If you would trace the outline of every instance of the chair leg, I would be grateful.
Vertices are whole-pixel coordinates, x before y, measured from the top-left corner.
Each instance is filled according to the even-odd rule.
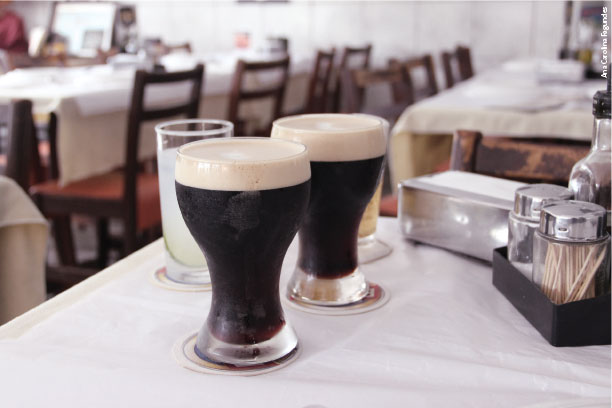
[[[127,256],[132,253],[138,249],[138,243],[136,227],[134,220],[124,220],[124,251],[123,256]]]
[[[110,240],[108,228],[108,219],[104,218],[98,218],[97,221],[97,261],[97,265],[99,268],[103,268],[107,265],[109,257],[110,244]]]
[[[55,237],[56,249],[60,263],[67,266],[72,266],[76,265],[73,239],[70,220],[70,216],[57,216],[53,217],[54,237]]]

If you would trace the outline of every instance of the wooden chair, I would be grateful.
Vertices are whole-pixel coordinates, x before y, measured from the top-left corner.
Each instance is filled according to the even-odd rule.
[[[405,93],[408,92],[413,102],[428,97],[432,96],[438,93],[438,87],[434,67],[432,55],[427,54],[423,56],[404,61],[400,61],[392,58],[389,62],[389,67],[395,67],[399,66],[404,76],[405,86],[399,89],[394,86],[393,91],[396,99],[405,99]],[[415,86],[414,75],[414,71],[423,70],[426,76],[426,86],[420,89]]]
[[[237,136],[269,136],[272,124],[274,120],[282,116],[282,112],[285,90],[287,85],[289,70],[290,59],[288,56],[275,61],[257,62],[249,62],[242,60],[237,61],[236,69],[234,74],[230,96],[229,108],[227,117],[234,125],[234,134]],[[263,100],[272,100],[272,111],[270,117],[270,122],[261,127],[257,127],[252,130],[249,127],[253,128],[246,118],[241,118],[239,111],[240,107],[244,102],[261,101]],[[272,74],[276,73],[280,79],[273,84],[261,86],[255,89],[245,87],[244,81],[249,75],[254,74],[260,75],[265,73]]]
[[[459,170],[472,172],[530,183],[549,183],[567,186],[571,170],[574,164],[588,153],[590,148],[590,141],[577,141],[561,139],[538,138],[484,137],[480,132],[460,130],[454,134],[450,168],[454,170]]]
[[[52,150],[51,155],[55,157],[47,158],[49,167],[45,168],[42,164],[44,152],[38,140],[32,114],[32,102],[28,100],[16,100],[9,103],[6,117],[8,129],[8,154],[5,156],[6,160],[5,175],[15,180],[24,191],[28,191],[31,186],[49,179],[50,175],[57,174],[56,152]],[[52,216],[51,219],[56,243],[58,259],[64,264],[74,264],[74,254],[72,248],[72,239],[70,227],[70,218],[66,216]],[[48,125],[49,141],[54,141],[56,133],[56,116],[51,114]]]
[[[138,156],[141,122],[175,117],[180,114],[190,118],[197,117],[203,77],[203,65],[198,65],[194,70],[169,73],[151,73],[141,70],[136,72],[127,126],[125,163],[121,169],[61,186],[56,179],[34,185],[29,189],[35,201],[44,215],[68,217],[73,214],[90,215],[98,220],[98,230],[99,246],[98,267],[102,267],[106,262],[109,244],[107,224],[110,218],[116,218],[123,221],[124,228],[122,246],[123,254],[127,255],[137,249],[142,241],[143,232],[153,229],[159,229],[161,220],[158,181],[157,174],[141,172]],[[164,84],[190,81],[192,85],[188,100],[183,103],[175,103],[169,106],[149,108],[144,106],[144,96],[147,88],[153,84]],[[86,277],[90,271],[84,274],[75,272],[73,260],[63,271],[61,267],[53,278],[62,285],[69,286]]]
[[[363,47],[345,47],[343,51],[340,63],[336,71],[334,86],[332,94],[332,111],[336,112],[347,111],[341,107],[342,100],[342,79],[345,70],[358,69],[368,69],[370,64],[370,60],[372,45],[369,44]]]
[[[347,113],[354,113],[358,112],[371,114],[383,117],[393,124],[407,106],[413,102],[413,97],[411,92],[407,88],[400,66],[395,66],[388,69],[370,70],[366,69],[348,70],[344,70],[341,78],[342,92],[342,112]],[[393,99],[391,103],[380,106],[375,106],[366,108],[365,103],[365,90],[370,87],[380,85],[388,86]]]
[[[39,154],[35,128],[32,116],[32,102],[28,100],[18,100],[11,102],[8,106],[7,118],[8,142],[6,160],[6,164],[4,175],[11,178],[26,192],[32,184],[44,181],[45,177],[44,170],[41,165]]]
[[[452,52],[442,52],[442,61],[446,80],[447,88],[451,88],[456,83],[470,78],[474,75],[471,58],[471,52],[469,48],[461,46],[457,46],[456,50]]]
[[[330,52],[318,50],[313,71],[309,85],[305,110],[305,113],[323,113],[327,111],[327,107],[329,88],[335,54],[335,48],[332,48]]]

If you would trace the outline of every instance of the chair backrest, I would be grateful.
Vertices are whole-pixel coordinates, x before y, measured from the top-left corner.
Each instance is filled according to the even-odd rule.
[[[330,52],[318,50],[316,57],[312,75],[310,80],[307,97],[305,113],[322,113],[326,112],[327,106],[328,93],[335,53],[335,48],[332,48]]]
[[[442,61],[446,80],[447,88],[451,88],[456,83],[470,78],[474,75],[471,58],[471,52],[469,48],[461,46],[457,46],[456,50],[452,52],[442,52]]]
[[[455,170],[460,170],[531,183],[538,182],[552,183],[567,186],[571,170],[574,164],[588,153],[590,148],[590,142],[561,139],[539,138],[485,137],[479,132],[460,130],[454,133],[450,169]]]
[[[335,81],[334,85],[335,87],[332,94],[332,111],[336,112],[344,111],[348,110],[341,106],[343,93],[342,88],[343,77],[346,70],[359,69],[365,69],[369,68],[372,45],[369,44],[363,47],[344,47],[339,66],[336,71]]]
[[[184,115],[188,118],[197,118],[204,73],[204,68],[202,64],[198,64],[193,70],[165,73],[154,73],[141,70],[136,71],[128,119],[126,145],[124,199],[128,202],[135,203],[136,185],[137,172],[139,167],[138,158],[140,129],[142,122],[167,118],[173,118],[179,115]],[[163,106],[145,107],[145,98],[146,90],[150,85],[159,84],[181,83],[182,82],[191,82],[191,88],[187,100]]]
[[[389,67],[399,66],[402,71],[406,85],[401,90],[394,86],[394,99],[406,99],[404,93],[408,90],[412,95],[413,102],[426,97],[432,96],[438,93],[438,88],[432,56],[427,54],[420,57],[412,58],[405,61],[401,61],[394,59],[389,60]],[[415,87],[414,73],[419,70],[424,70],[426,78],[426,86],[422,90]]]
[[[387,69],[375,69],[377,70],[362,69],[344,70],[341,77],[342,93],[342,112],[347,113],[354,113],[363,111],[365,103],[365,90],[369,87],[379,85],[388,85],[392,91],[396,88],[405,87],[403,75],[399,66],[395,66]],[[410,98],[411,94],[407,92],[403,93],[404,97],[403,101],[396,97],[401,93],[393,91],[394,103],[403,103],[407,106],[411,102]]]
[[[369,67],[372,47],[371,43],[363,47],[350,47],[348,46],[344,48],[339,67],[340,71],[344,69],[360,68],[365,69]],[[361,59],[361,63],[353,65],[352,61]]]
[[[275,61],[255,62],[249,62],[242,60],[238,60],[233,79],[229,105],[228,118],[234,125],[234,134],[238,136],[245,136],[244,132],[245,130],[244,122],[239,116],[239,107],[243,102],[267,99],[272,99],[272,112],[270,116],[271,122],[261,129],[256,130],[254,133],[259,136],[268,136],[272,121],[282,116],[282,110],[289,72],[290,57],[288,56]],[[266,72],[271,73],[277,73],[278,80],[272,84],[263,86],[256,89],[245,88],[244,85],[245,78],[250,74],[265,74]]]
[[[11,178],[25,190],[23,191],[28,191],[29,186],[44,180],[44,174],[39,155],[35,128],[32,115],[32,102],[28,100],[17,100],[10,103],[8,111],[8,139],[7,160],[5,172],[6,176]]]

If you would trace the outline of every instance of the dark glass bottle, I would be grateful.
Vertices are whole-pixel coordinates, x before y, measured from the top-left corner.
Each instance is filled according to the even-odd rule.
[[[594,97],[593,104],[594,124],[591,150],[588,155],[575,164],[570,175],[569,188],[574,194],[576,200],[592,202],[600,205],[607,210],[607,226],[610,231],[611,189],[611,170],[612,162],[611,155],[612,135],[611,131],[610,88],[610,78],[608,77],[607,91],[598,91]]]

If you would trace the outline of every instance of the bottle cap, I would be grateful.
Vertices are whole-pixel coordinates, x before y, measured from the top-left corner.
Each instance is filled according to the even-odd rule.
[[[593,115],[599,119],[606,118],[610,119],[611,115],[611,80],[612,72],[609,71],[612,65],[608,67],[607,84],[607,90],[601,90],[596,92],[593,99]]]
[[[539,231],[544,235],[558,240],[567,241],[577,241],[579,242],[599,240],[607,236],[606,225],[606,210],[601,206],[593,203],[570,200],[568,201],[560,201],[546,204],[542,207],[541,212]]]
[[[515,191],[514,210],[515,215],[526,218],[537,222],[540,218],[540,211],[543,205],[554,200],[569,200],[573,198],[573,194],[568,188],[550,184],[531,184],[519,188]]]

